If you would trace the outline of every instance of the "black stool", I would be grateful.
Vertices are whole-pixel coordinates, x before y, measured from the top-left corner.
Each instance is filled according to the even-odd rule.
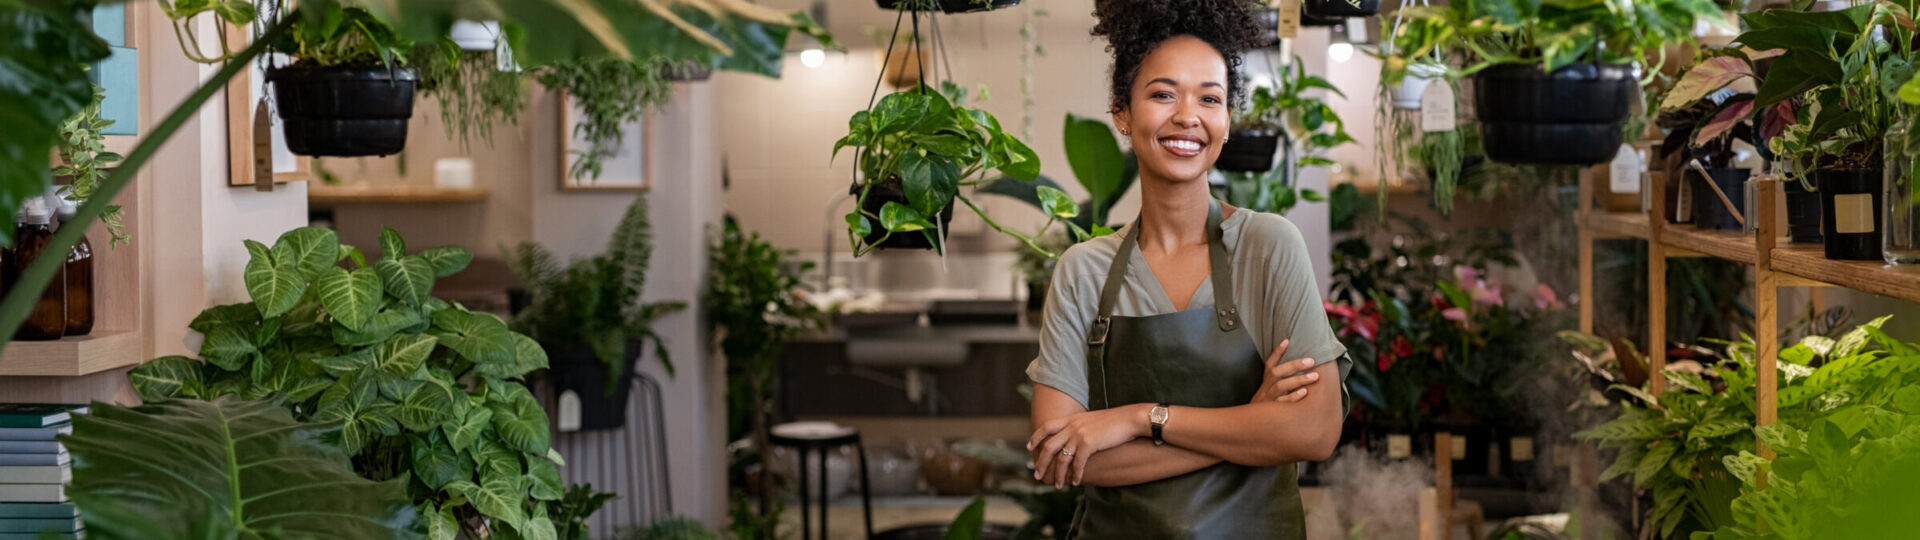
[[[819,452],[821,459],[818,467],[820,504],[819,521],[819,538],[826,540],[828,536],[827,450],[851,444],[857,449],[862,507],[866,537],[870,539],[873,535],[870,494],[866,456],[858,431],[852,427],[840,426],[831,432],[816,432],[779,434],[781,426],[777,426],[769,436],[769,442],[775,446],[794,448],[798,450],[799,497],[801,510],[803,539],[812,539],[809,496],[808,456],[810,452]]]

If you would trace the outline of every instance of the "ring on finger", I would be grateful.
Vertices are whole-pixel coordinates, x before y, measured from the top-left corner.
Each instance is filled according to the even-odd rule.
[[[1071,458],[1074,454],[1073,450],[1062,448],[1059,453],[1064,456]]]

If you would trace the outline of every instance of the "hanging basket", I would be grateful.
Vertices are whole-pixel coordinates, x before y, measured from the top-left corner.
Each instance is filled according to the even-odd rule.
[[[409,120],[412,116],[417,75],[412,70],[372,64],[324,67],[295,65],[276,67],[267,71],[266,81],[272,85],[278,114],[284,123],[285,140],[290,151],[296,155],[353,157],[391,155],[405,148]]]
[[[676,82],[697,82],[709,80],[714,71],[711,67],[694,60],[688,60],[666,64],[663,68],[663,75],[666,80]]]
[[[972,13],[996,10],[1019,5],[1022,0],[875,0],[879,8],[891,10],[929,11],[929,5],[937,6],[940,11],[950,14]]]
[[[926,235],[917,232],[895,233],[889,236],[881,225],[868,217],[872,228],[871,232],[863,238],[863,242],[881,249],[934,249],[935,245]],[[897,177],[892,177],[887,181],[874,185],[869,192],[862,206],[863,211],[879,216],[886,203],[893,202],[903,205],[910,205]],[[953,203],[949,203],[938,215],[940,230],[949,230],[954,213]],[[855,182],[850,189],[850,195],[858,196],[862,189],[861,183]],[[881,237],[886,237],[885,242],[881,241]]]
[[[1475,110],[1481,121],[1482,142],[1489,158],[1506,164],[1593,165],[1612,159],[1622,141],[1622,126],[1636,91],[1632,67],[1625,64],[1584,63],[1565,66],[1547,74],[1537,64],[1509,64],[1491,67],[1475,75]]]
[[[1271,169],[1282,138],[1278,131],[1270,128],[1234,130],[1222,146],[1220,155],[1215,164],[1216,169],[1233,172],[1264,172]]]
[[[1281,41],[1279,34],[1279,10],[1275,8],[1263,8],[1255,10],[1255,20],[1262,30],[1256,47],[1263,48],[1277,47]]]
[[[1324,19],[1337,19],[1371,16],[1379,13],[1379,0],[1306,0],[1302,3],[1303,15]]]

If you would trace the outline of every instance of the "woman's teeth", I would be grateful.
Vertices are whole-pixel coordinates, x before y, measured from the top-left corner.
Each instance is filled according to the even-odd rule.
[[[1202,146],[1199,142],[1186,139],[1163,139],[1159,142],[1166,148],[1178,154],[1192,154],[1197,153],[1201,150]]]

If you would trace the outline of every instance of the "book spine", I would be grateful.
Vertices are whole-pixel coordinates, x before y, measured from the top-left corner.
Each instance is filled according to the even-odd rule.
[[[0,484],[61,484],[71,480],[71,468],[62,466],[0,466]],[[5,518],[4,513],[0,513],[0,518]]]
[[[0,519],[0,533],[38,533],[43,532],[72,533],[82,529],[80,520],[71,518],[64,519]]]
[[[58,484],[0,484],[0,502],[33,502],[50,503],[67,502],[63,486]]]
[[[71,432],[70,428],[0,428],[0,441],[54,441],[57,435]]]
[[[62,445],[55,441],[14,441],[0,440],[0,454],[56,454],[65,452]]]
[[[0,467],[15,466],[47,466],[62,465],[71,461],[67,454],[62,453],[58,454],[0,454]]]
[[[21,519],[38,518],[42,519],[79,518],[79,511],[73,503],[0,503],[0,519]]]

